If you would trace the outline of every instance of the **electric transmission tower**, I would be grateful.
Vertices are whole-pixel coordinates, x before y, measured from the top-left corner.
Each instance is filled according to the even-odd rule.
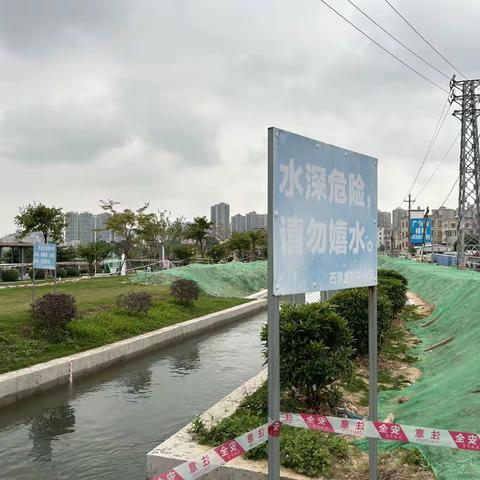
[[[458,215],[457,238],[457,264],[459,268],[463,268],[468,260],[474,261],[476,263],[480,261],[480,161],[477,119],[480,114],[480,93],[476,93],[480,86],[480,79],[472,80],[456,80],[454,75],[450,83],[451,97],[451,103],[455,103],[462,108],[454,111],[453,115],[461,120],[461,139],[459,179]]]

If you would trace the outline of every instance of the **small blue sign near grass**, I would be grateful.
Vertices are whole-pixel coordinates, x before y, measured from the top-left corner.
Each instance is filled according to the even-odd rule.
[[[33,268],[38,269],[52,270],[56,270],[57,248],[57,244],[48,244],[34,243],[33,262]]]

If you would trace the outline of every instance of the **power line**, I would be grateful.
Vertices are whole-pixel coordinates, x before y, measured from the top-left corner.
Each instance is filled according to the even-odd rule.
[[[384,0],[403,20],[417,35],[437,53],[444,61],[461,75],[466,79],[468,77],[464,74],[457,68],[443,55],[417,30],[395,7],[391,4],[389,0]]]
[[[446,101],[443,107],[442,111],[438,120],[431,139],[426,152],[422,161],[415,177],[407,193],[411,193],[412,190],[421,172],[437,138],[442,128],[446,118],[448,114],[449,108],[446,108],[449,103],[449,98],[447,97]]]
[[[390,37],[395,41],[420,60],[427,65],[449,80],[452,77],[446,74],[429,62],[407,46],[401,41],[382,26],[359,7],[351,0],[347,0],[348,4],[349,3],[362,14],[379,28]]]
[[[432,136],[428,145],[427,150],[421,163],[414,179],[408,190],[406,195],[410,194],[417,180],[430,153],[443,125],[448,114],[449,109],[446,107],[449,103],[449,97],[448,95],[444,104],[440,115],[436,123]],[[403,203],[403,198],[402,200],[396,208],[400,208]]]
[[[452,143],[449,147],[445,154],[438,163],[436,167],[421,189],[416,195],[417,198],[421,195],[430,182],[437,172],[444,161],[445,160],[460,136],[461,132],[459,132],[456,137]]]
[[[448,200],[453,191],[459,180],[459,176],[458,176],[451,188],[447,196],[443,202],[440,208],[443,207]]]
[[[404,61],[391,52],[358,27],[329,4],[324,0],[320,0],[321,2],[337,15],[359,32],[396,60],[431,84],[448,94],[449,92],[444,88],[412,67]]]

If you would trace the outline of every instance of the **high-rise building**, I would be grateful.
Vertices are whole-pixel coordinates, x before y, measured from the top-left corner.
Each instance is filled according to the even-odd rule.
[[[392,224],[391,212],[383,212],[379,210],[377,210],[377,227],[391,228]]]
[[[237,214],[231,217],[231,231],[234,233],[239,233],[244,232],[246,231],[245,216],[240,214]]]
[[[85,245],[92,242],[100,241],[111,242],[121,240],[115,237],[112,231],[105,230],[105,224],[110,214],[106,213],[103,213],[95,215],[89,212],[66,212],[65,244],[74,246],[81,245]]]
[[[404,215],[408,213],[407,210],[401,208],[397,208],[393,210],[392,215],[392,226],[394,230],[400,230],[401,228],[401,220]]]
[[[110,230],[106,230],[105,226],[107,219],[112,215],[108,213],[102,213],[94,216],[94,237],[95,241],[104,241],[108,243],[115,241],[115,237],[114,233]]]
[[[254,211],[246,214],[245,217],[245,225],[246,231],[251,231],[256,230],[267,229],[267,214],[258,214]]]
[[[69,245],[79,245],[79,234],[78,213],[76,212],[67,212],[66,215],[65,243]]]
[[[230,231],[230,206],[222,201],[221,203],[211,206],[210,211],[211,212],[210,219],[213,224],[212,232],[214,236],[220,240],[223,240],[229,237]]]
[[[85,245],[94,242],[94,218],[92,213],[88,212],[82,212],[78,215],[79,241],[80,245]]]

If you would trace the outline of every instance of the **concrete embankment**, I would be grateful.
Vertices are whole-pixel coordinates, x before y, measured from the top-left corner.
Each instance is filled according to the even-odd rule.
[[[186,338],[242,318],[253,315],[267,308],[267,300],[260,299],[241,305],[144,334],[87,351],[0,375],[0,406],[11,404],[27,396],[41,392],[49,388],[66,384],[81,376],[122,362],[131,357],[140,355],[180,341]]]

